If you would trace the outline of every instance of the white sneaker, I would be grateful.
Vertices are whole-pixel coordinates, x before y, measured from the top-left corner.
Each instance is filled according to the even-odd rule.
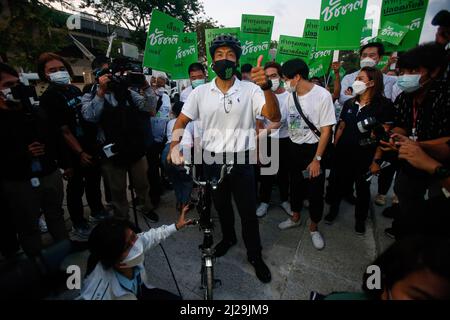
[[[305,208],[309,208],[310,204],[309,200],[305,199],[303,202],[304,209]]]
[[[288,215],[292,217],[293,215],[290,204],[288,201],[284,201],[286,202],[281,203],[281,206]]]
[[[262,202],[257,209],[256,214],[258,218],[264,217],[267,213],[269,206],[269,204]]]
[[[375,198],[375,204],[378,206],[385,206],[386,204],[386,197],[387,196],[383,195],[378,194]]]
[[[45,220],[43,216],[40,216],[39,221],[39,226],[41,233],[46,233],[48,232],[48,228]]]
[[[325,246],[324,240],[320,232],[317,231],[309,233],[311,234],[311,236],[312,242],[314,247],[318,250],[322,250]]]
[[[296,222],[290,218],[283,222],[282,222],[278,225],[279,229],[284,230],[291,228],[297,227],[301,225],[301,219],[300,219]]]

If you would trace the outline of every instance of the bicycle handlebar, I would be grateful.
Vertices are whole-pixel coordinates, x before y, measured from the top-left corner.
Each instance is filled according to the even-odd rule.
[[[230,163],[222,165],[221,170],[220,177],[218,181],[214,180],[210,181],[202,181],[198,180],[196,172],[196,166],[192,164],[188,163],[185,163],[184,167],[186,170],[188,175],[191,175],[192,178],[194,183],[199,186],[205,186],[209,184],[211,184],[213,188],[215,188],[220,184],[222,183],[226,176],[226,175],[231,174],[230,173],[233,168],[234,164],[235,163],[231,162]]]

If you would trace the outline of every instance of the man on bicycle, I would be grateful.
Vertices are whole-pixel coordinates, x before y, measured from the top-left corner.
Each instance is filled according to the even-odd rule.
[[[252,69],[252,82],[240,82],[235,75],[242,49],[239,40],[233,36],[227,35],[222,35],[215,38],[210,47],[210,52],[213,59],[213,69],[217,76],[212,82],[196,88],[188,98],[175,125],[169,160],[176,165],[183,165],[183,159],[177,148],[185,127],[191,121],[200,120],[203,131],[202,144],[204,155],[208,154],[215,159],[231,158],[234,163],[231,173],[223,182],[213,194],[214,205],[219,215],[223,239],[215,248],[215,257],[224,256],[230,248],[236,244],[236,236],[234,226],[234,214],[231,199],[233,194],[241,219],[242,234],[247,250],[248,261],[254,266],[256,275],[261,282],[266,283],[271,282],[271,273],[262,258],[258,219],[256,215],[256,200],[255,179],[253,166],[249,162],[249,155],[256,147],[256,116],[262,116],[274,122],[280,121],[281,117],[277,99],[271,89],[271,83],[267,78],[261,65],[263,56],[258,59],[257,67]],[[218,177],[221,165],[216,162],[212,164],[204,164],[204,175]],[[236,159],[246,159],[238,162]]]

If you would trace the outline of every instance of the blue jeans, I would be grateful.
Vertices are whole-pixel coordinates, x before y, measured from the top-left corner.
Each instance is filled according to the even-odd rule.
[[[166,160],[170,149],[170,144],[166,144],[166,145],[162,153],[162,163],[166,171],[168,178],[172,182],[176,197],[177,203],[186,204],[189,202],[191,194],[193,187],[193,183],[192,178],[188,175],[183,167],[179,167],[168,164]]]

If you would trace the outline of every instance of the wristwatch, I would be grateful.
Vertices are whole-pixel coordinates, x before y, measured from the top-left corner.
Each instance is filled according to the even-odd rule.
[[[264,91],[270,90],[271,89],[273,85],[271,80],[269,79],[265,85],[260,87],[262,88],[261,89]]]
[[[322,162],[322,157],[320,156],[316,156],[315,159],[316,160],[320,162],[321,160]]]
[[[440,166],[435,170],[434,175],[434,177],[438,178],[439,180],[446,179],[450,177],[450,169],[446,167],[442,166]]]

